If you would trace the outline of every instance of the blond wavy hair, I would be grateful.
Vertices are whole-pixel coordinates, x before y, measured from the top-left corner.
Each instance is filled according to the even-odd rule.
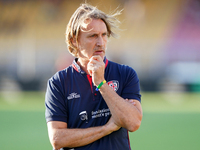
[[[113,32],[112,28],[113,29],[114,28],[118,29],[118,24],[121,22],[115,17],[121,14],[121,11],[116,11],[112,14],[107,14],[103,12],[95,7],[88,4],[81,4],[79,8],[77,8],[77,9],[71,17],[67,26],[66,32],[65,37],[66,35],[66,41],[68,48],[69,52],[74,56],[77,57],[78,48],[74,45],[73,46],[73,41],[75,40],[78,46],[78,38],[80,30],[82,30],[81,27],[83,27],[87,26],[88,23],[86,24],[85,20],[97,19],[101,19],[106,25],[108,34],[107,35],[108,37],[113,36],[113,37],[117,37],[117,34]]]

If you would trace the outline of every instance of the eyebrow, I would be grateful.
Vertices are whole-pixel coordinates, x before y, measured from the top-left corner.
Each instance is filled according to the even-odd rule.
[[[92,32],[87,34],[89,35],[88,36],[94,35],[98,35],[100,34],[96,32]],[[108,32],[106,31],[101,34],[106,34],[107,36]]]

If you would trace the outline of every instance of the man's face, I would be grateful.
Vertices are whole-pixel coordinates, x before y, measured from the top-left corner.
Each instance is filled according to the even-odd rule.
[[[84,59],[89,60],[92,56],[96,55],[100,55],[102,58],[103,59],[105,55],[105,52],[107,44],[107,28],[105,23],[100,19],[92,19],[86,27],[87,28],[81,28],[84,30],[80,30],[78,41],[79,45],[78,46],[78,56],[80,59]]]

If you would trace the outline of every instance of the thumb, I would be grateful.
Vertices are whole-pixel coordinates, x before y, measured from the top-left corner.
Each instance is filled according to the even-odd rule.
[[[89,64],[88,62],[87,66],[87,70],[90,76],[92,76],[92,69],[90,65]]]

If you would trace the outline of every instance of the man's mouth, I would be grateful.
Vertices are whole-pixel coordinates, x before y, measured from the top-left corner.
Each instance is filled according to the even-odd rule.
[[[97,52],[96,50],[94,54],[99,55],[103,53],[105,51],[101,50],[97,50]]]

